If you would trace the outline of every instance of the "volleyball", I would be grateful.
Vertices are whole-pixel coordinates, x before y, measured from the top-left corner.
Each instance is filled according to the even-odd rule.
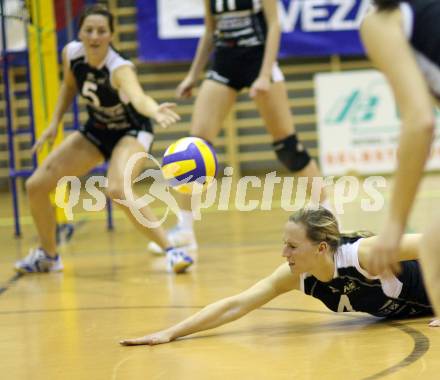
[[[178,140],[170,145],[166,150],[163,157],[162,172],[164,177],[176,191],[187,194],[191,194],[195,192],[200,192],[206,190],[215,177],[217,173],[218,164],[216,154],[211,145],[201,138],[195,137],[186,137]]]

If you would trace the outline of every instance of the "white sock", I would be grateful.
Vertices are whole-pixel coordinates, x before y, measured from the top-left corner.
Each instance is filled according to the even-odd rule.
[[[178,222],[177,226],[180,228],[185,229],[193,229],[193,218],[192,211],[186,210],[180,210],[180,212],[178,218]]]

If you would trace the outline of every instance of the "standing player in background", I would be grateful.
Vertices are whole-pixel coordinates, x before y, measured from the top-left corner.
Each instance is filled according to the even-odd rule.
[[[288,97],[283,75],[276,61],[278,54],[281,34],[277,10],[277,1],[269,0],[204,0],[205,10],[205,31],[199,42],[196,54],[188,73],[177,89],[177,98],[189,98],[192,94],[192,90],[205,67],[212,51],[214,50],[211,66],[201,86],[195,102],[191,125],[190,134],[204,139],[212,144],[218,134],[228,113],[234,104],[240,91],[245,88],[250,88],[249,95],[253,98],[273,141],[273,147],[278,158],[286,168],[297,176],[309,177],[309,185],[312,179],[321,175],[316,163],[298,140],[289,106]],[[189,196],[180,196],[181,212],[177,226],[168,233],[170,241],[177,245],[184,246],[196,250],[197,244],[193,229],[193,220]],[[157,246],[150,242],[150,251],[160,252]],[[327,206],[326,195],[322,193],[322,204]]]
[[[385,75],[392,89],[401,114],[402,126],[398,151],[398,163],[388,216],[384,227],[372,249],[374,255],[370,256],[368,267],[372,273],[381,273],[386,270],[396,270],[396,260],[404,231],[430,151],[435,129],[435,117],[433,97],[440,100],[440,0],[413,0],[409,1],[389,0],[373,0],[376,6],[365,18],[361,27],[362,39],[370,59]],[[439,219],[436,219],[424,234],[421,244],[421,260],[428,291],[436,313],[440,313],[440,246]]]
[[[154,136],[150,118],[154,119],[159,125],[165,128],[179,120],[179,116],[173,111],[173,104],[167,103],[159,105],[150,97],[144,93],[135,72],[133,63],[121,56],[111,45],[113,30],[113,16],[104,6],[96,5],[85,9],[79,21],[79,40],[68,43],[63,50],[63,79],[58,100],[51,123],[33,148],[38,149],[41,145],[54,139],[63,116],[78,92],[87,102],[88,122],[77,131],[71,134],[61,145],[51,152],[43,163],[26,182],[32,216],[39,235],[39,247],[31,250],[29,255],[15,264],[15,270],[24,273],[59,271],[63,268],[61,259],[56,250],[55,225],[54,211],[49,199],[49,194],[56,186],[58,181],[65,176],[81,176],[86,174],[104,159],[108,162],[108,184],[107,193],[111,199],[124,199],[124,172],[127,162],[132,155],[149,151]],[[181,273],[192,263],[192,259],[181,249],[175,249],[169,241],[162,227],[151,229],[140,223],[127,207],[123,206],[123,210],[136,227],[148,237],[156,242],[167,252],[168,270]],[[138,160],[131,174],[131,183],[145,166],[145,160]],[[156,221],[155,215],[146,207],[140,210],[146,220]]]

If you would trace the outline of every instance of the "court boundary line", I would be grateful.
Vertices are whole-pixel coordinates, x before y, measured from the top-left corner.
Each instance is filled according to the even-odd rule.
[[[414,347],[410,354],[403,359],[399,362],[394,365],[383,370],[373,375],[364,378],[361,380],[376,380],[395,373],[404,368],[412,364],[422,357],[428,351],[430,347],[430,343],[429,339],[426,335],[419,331],[405,324],[401,324],[396,322],[386,323],[390,326],[398,329],[405,333],[411,337],[414,343]]]
[[[0,295],[4,294],[11,286],[17,282],[20,278],[24,276],[24,274],[22,273],[16,273],[6,281],[6,283],[0,287]]]

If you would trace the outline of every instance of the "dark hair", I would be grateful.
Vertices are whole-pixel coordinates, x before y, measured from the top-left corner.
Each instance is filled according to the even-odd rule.
[[[330,211],[321,206],[318,207],[302,208],[289,217],[289,221],[302,225],[305,229],[307,238],[314,243],[319,243],[324,241],[329,245],[333,252],[336,252],[339,246],[348,241],[354,241],[360,238],[374,236],[370,231],[358,231],[351,233],[340,233],[338,223],[334,215]]]
[[[403,1],[404,0],[373,0],[374,4],[378,7],[379,10],[391,10],[395,8],[399,5],[399,3]]]
[[[113,15],[108,9],[105,5],[100,4],[96,4],[87,7],[83,10],[80,16],[78,25],[78,29],[81,29],[85,19],[89,16],[92,15],[101,15],[107,18],[110,30],[113,34],[114,30],[114,19]]]

